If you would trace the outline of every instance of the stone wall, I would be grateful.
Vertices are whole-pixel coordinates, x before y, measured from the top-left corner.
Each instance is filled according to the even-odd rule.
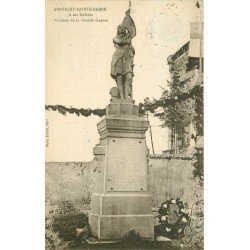
[[[184,201],[190,203],[193,198],[193,188],[194,184],[193,175],[193,166],[191,160],[175,159],[149,159],[149,188],[152,192],[153,206],[156,207],[160,206],[163,201],[172,197],[180,197]]]
[[[46,191],[45,195],[46,199],[46,205],[49,209],[52,206],[57,206],[66,201],[70,203],[78,208],[88,209],[90,201],[90,197],[94,186],[93,178],[94,166],[92,162],[48,162],[45,164],[46,170],[46,179],[45,183]]]
[[[94,187],[93,178],[93,174],[95,170],[95,164],[92,162],[67,162],[69,163],[62,162],[60,163],[54,162],[52,163],[46,163],[46,204],[55,205],[63,201],[68,201],[78,207],[84,207],[84,209],[89,209],[90,196]],[[172,197],[180,197],[184,201],[191,202],[193,194],[193,188],[194,184],[192,172],[193,168],[191,160],[175,159],[149,159],[149,188],[152,192],[153,206],[157,207],[165,200]]]

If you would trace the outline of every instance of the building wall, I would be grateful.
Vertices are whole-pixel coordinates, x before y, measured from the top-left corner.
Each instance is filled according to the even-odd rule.
[[[160,206],[163,201],[172,197],[179,197],[184,201],[190,203],[193,198],[193,191],[194,181],[192,171],[193,173],[193,166],[191,160],[176,159],[149,159],[149,189],[151,190],[153,202],[153,206],[156,207]]]
[[[199,84],[199,58],[194,57],[190,57],[189,52],[190,54],[190,47],[193,43],[192,44],[192,39],[185,44],[177,51],[172,55],[168,57],[169,70],[172,78],[173,83],[173,87],[170,87],[170,92],[174,93],[174,87],[176,83],[174,79],[174,74],[178,74],[179,77],[178,80],[179,81],[178,86],[181,86],[181,92],[186,93],[190,90],[196,85]],[[188,152],[194,147],[195,143],[192,134],[195,136],[195,130],[192,122],[181,131],[176,132],[174,128],[169,128],[169,145],[170,145],[169,149],[175,154],[183,153],[183,148]]]
[[[90,209],[89,205],[92,192],[94,187],[93,174],[95,170],[95,164],[92,162],[79,163],[81,162],[71,162],[67,163],[46,163],[46,204],[57,205],[62,201],[66,201],[81,209]],[[192,174],[193,168],[191,160],[173,159],[169,160],[165,159],[149,159],[149,189],[152,194],[153,207],[157,207],[160,206],[162,202],[171,197],[179,197],[183,199],[183,201],[191,202],[193,193],[192,188],[194,180]]]

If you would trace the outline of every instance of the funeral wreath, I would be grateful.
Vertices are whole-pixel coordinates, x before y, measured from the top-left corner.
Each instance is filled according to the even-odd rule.
[[[163,236],[172,239],[180,239],[184,237],[185,236],[184,232],[185,228],[189,225],[191,220],[190,215],[190,210],[187,203],[183,203],[180,199],[181,198],[172,198],[162,203],[158,211],[158,213],[159,225],[155,226],[155,235],[158,236]]]

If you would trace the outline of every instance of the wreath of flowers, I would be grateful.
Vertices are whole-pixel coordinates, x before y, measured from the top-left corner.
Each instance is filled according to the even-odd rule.
[[[181,198],[172,198],[162,203],[158,211],[158,216],[159,222],[160,224],[155,227],[155,235],[158,236],[163,236],[172,239],[180,239],[184,237],[185,236],[184,231],[186,227],[190,224],[191,219],[189,213],[190,215],[190,210],[187,203],[183,203],[180,199]],[[174,213],[177,218],[176,222],[171,224],[170,220],[171,212]],[[178,207],[177,212],[176,210],[172,211],[171,206],[172,206],[175,205],[175,207]]]

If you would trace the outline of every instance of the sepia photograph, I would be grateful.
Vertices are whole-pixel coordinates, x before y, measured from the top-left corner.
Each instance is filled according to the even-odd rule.
[[[249,248],[249,229],[250,219],[246,209],[250,206],[249,191],[250,186],[249,149],[250,134],[248,73],[249,69],[249,1],[159,0],[14,0],[2,1],[0,18],[1,30],[0,48],[1,52],[1,96],[0,100],[1,112],[1,179],[0,183],[1,201],[1,249],[7,250],[94,249],[112,249],[223,250],[243,250]]]
[[[133,0],[105,1],[57,0],[45,0],[45,80],[46,84],[45,121],[45,249],[204,249],[204,126],[203,75],[204,69],[203,0]]]

